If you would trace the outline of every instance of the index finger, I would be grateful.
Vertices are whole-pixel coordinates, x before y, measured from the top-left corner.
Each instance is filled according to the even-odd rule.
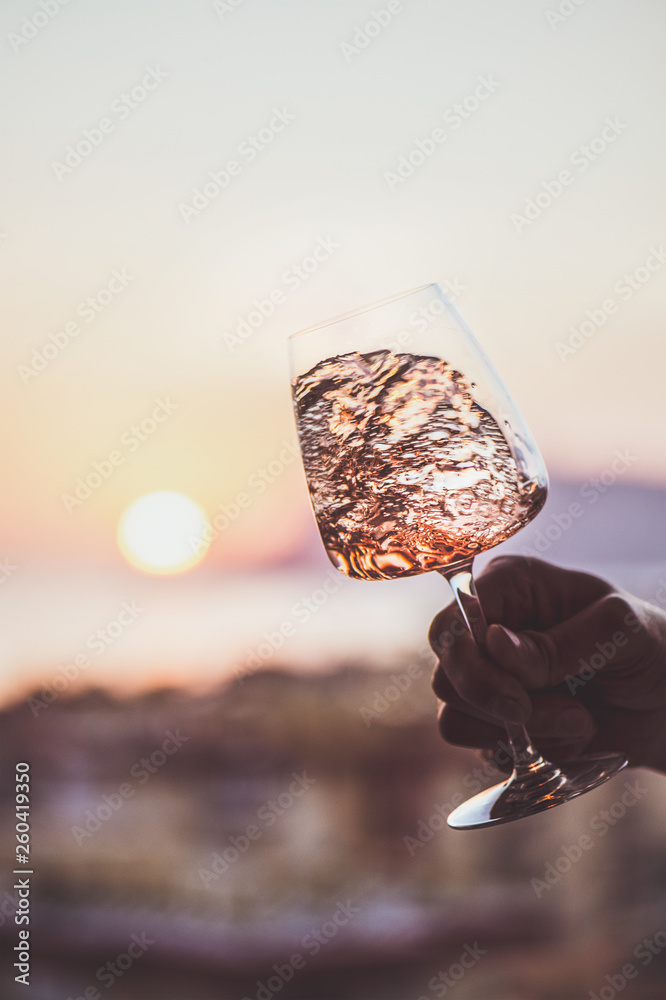
[[[600,578],[581,571],[565,569],[538,559],[510,555],[495,558],[479,576],[476,582],[477,590],[488,623],[504,624],[515,630],[535,629],[539,630],[548,629],[578,613],[601,598],[613,592],[613,586]]]

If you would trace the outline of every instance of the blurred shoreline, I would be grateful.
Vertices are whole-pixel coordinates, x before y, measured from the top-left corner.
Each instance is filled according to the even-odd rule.
[[[451,599],[447,585],[434,574],[378,584],[346,579],[329,565],[313,524],[309,524],[301,551],[280,566],[257,572],[225,574],[204,566],[194,572],[171,578],[148,577],[118,563],[115,567],[24,564],[5,581],[0,592],[0,627],[2,634],[0,704],[8,704],[33,689],[69,678],[63,690],[100,686],[126,694],[185,682],[193,691],[210,690],[240,673],[288,662],[292,670],[309,673],[327,669],[331,662],[362,661],[379,670],[401,663],[424,645],[431,618]],[[663,529],[666,490],[617,481],[588,480],[584,483],[553,481],[546,504],[539,517],[516,536],[476,560],[477,572],[498,553],[517,553],[596,573],[650,602],[662,603],[666,594],[666,534]],[[138,609],[133,618],[123,612],[124,605]]]
[[[161,690],[119,700],[100,690],[58,700],[34,717],[25,702],[1,713],[0,723],[14,760],[30,761],[31,859],[36,871],[31,902],[33,982],[40,1000],[78,996],[132,939],[147,943],[126,977],[112,983],[117,998],[232,1000],[261,993],[257,986],[297,954],[303,957],[279,993],[288,1000],[397,1000],[431,994],[425,985],[467,954],[475,955],[474,973],[459,992],[463,999],[529,1000],[579,996],[624,962],[641,938],[653,939],[663,923],[663,825],[665,817],[664,777],[641,770],[619,775],[602,789],[554,811],[493,829],[462,833],[447,829],[444,818],[455,805],[501,776],[475,753],[446,745],[439,737],[427,666],[386,676],[354,664],[309,677],[269,670],[198,698],[182,690]],[[0,944],[8,955],[14,942],[12,876],[0,882]],[[631,1000],[648,1000],[661,980],[665,951],[641,977],[641,990]],[[13,771],[0,769],[2,802],[13,796]],[[10,829],[1,840],[4,872],[12,870]],[[8,980],[2,996],[19,998],[20,990]],[[585,832],[590,850],[577,848]]]

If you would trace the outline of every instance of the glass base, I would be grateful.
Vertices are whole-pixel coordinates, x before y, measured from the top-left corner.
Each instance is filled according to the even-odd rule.
[[[507,780],[479,793],[453,810],[446,821],[452,829],[466,829],[486,827],[521,819],[565,803],[595,788],[614,776],[628,764],[626,758],[618,753],[592,754],[567,762],[558,768],[540,759],[536,765],[517,767]]]

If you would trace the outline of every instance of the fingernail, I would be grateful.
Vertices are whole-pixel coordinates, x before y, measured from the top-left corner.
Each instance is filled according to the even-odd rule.
[[[564,736],[574,736],[583,733],[587,727],[587,719],[585,713],[574,707],[565,709],[559,716],[556,725],[557,734]]]
[[[491,702],[489,709],[492,714],[514,724],[523,724],[526,720],[526,715],[521,704],[512,699],[504,697],[499,697]]]
[[[522,643],[518,636],[512,631],[506,627],[502,625],[496,625],[495,627],[502,633],[504,634],[514,647],[518,650],[522,648]]]

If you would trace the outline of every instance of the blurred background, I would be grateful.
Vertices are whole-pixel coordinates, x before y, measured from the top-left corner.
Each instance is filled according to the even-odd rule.
[[[446,747],[437,736],[426,629],[450,595],[439,576],[371,585],[335,575],[319,543],[297,454],[285,338],[300,328],[429,281],[439,281],[497,366],[539,443],[551,475],[552,491],[540,518],[501,548],[596,572],[656,604],[666,603],[663,299],[666,277],[663,5],[656,0],[412,1],[315,4],[300,0],[115,0],[4,0],[0,14],[4,92],[0,272],[3,302],[0,590],[4,798],[13,796],[13,763],[25,759],[32,766],[32,981],[23,988],[6,960],[8,997],[162,1000],[414,1000],[449,995],[465,1000],[574,1000],[614,989],[627,962],[639,973],[621,987],[627,1000],[661,996],[666,940],[663,778],[634,770],[562,810],[494,830],[455,834],[443,822],[452,805],[494,779],[474,753]],[[7,958],[17,941],[13,811],[4,822],[0,925]],[[571,861],[585,832],[594,846]]]

